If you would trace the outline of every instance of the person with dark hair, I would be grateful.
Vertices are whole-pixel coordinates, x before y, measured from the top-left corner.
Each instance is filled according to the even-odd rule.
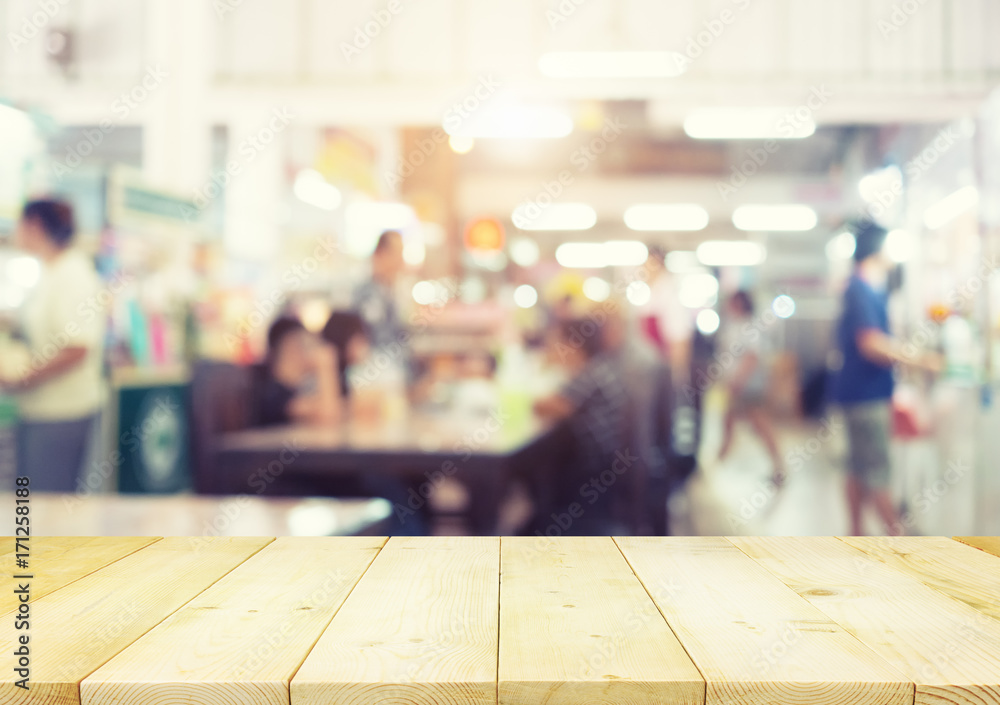
[[[615,523],[615,501],[622,495],[622,486],[615,492],[605,478],[609,472],[614,479],[627,469],[629,447],[624,421],[629,401],[619,341],[610,346],[604,325],[588,317],[563,323],[557,331],[552,353],[564,364],[571,379],[559,391],[535,401],[534,412],[541,417],[556,421],[567,420],[573,448],[562,467],[557,469],[552,506],[562,513],[575,504],[580,508],[572,527],[563,527],[567,533],[579,535],[598,535],[611,533],[621,529]]]
[[[297,318],[282,316],[273,322],[268,332],[268,346],[266,362],[266,375],[260,390],[258,420],[261,425],[279,425],[292,423],[331,424],[338,420],[340,409],[339,385],[334,371],[337,364],[336,353],[329,345],[314,339]]]
[[[748,292],[740,290],[729,296],[725,314],[718,336],[717,353],[721,359],[732,360],[725,366],[723,379],[728,393],[728,403],[724,419],[723,438],[719,453],[719,460],[725,459],[731,448],[737,421],[745,417],[765,446],[772,461],[772,481],[777,487],[784,483],[784,465],[779,449],[774,425],[766,404],[767,374],[764,356],[764,335],[760,328],[752,324],[754,307],[752,298]]]
[[[849,447],[846,490],[853,536],[862,534],[862,513],[865,503],[871,501],[890,535],[902,533],[902,526],[889,491],[890,469],[891,401],[894,385],[892,365],[900,363],[932,371],[940,370],[941,360],[937,354],[928,352],[917,356],[906,355],[902,342],[890,336],[887,307],[887,283],[892,264],[883,248],[887,234],[885,229],[869,220],[855,228],[854,271],[843,295],[843,310],[835,333],[842,363],[832,378],[832,398],[841,407],[845,420]]]
[[[335,349],[337,360],[337,370],[341,395],[346,398],[350,395],[351,390],[348,375],[349,368],[362,362],[369,355],[369,336],[367,326],[362,318],[357,313],[341,311],[333,311],[320,336]]]
[[[369,330],[372,347],[383,350],[394,356],[403,367],[409,363],[409,353],[408,336],[399,316],[395,288],[399,277],[405,267],[403,256],[403,240],[400,232],[391,230],[382,233],[377,242],[371,258],[371,277],[354,290],[351,308],[363,319]]]
[[[107,311],[100,296],[101,281],[90,258],[72,246],[75,232],[73,209],[67,202],[55,198],[29,201],[23,209],[16,236],[19,247],[42,261],[42,275],[23,310],[23,333],[31,352],[31,363],[17,377],[0,379],[0,386],[16,395],[21,421],[18,431],[17,451],[19,474],[30,478],[31,488],[44,491],[76,492],[104,399],[103,366],[103,345]]]

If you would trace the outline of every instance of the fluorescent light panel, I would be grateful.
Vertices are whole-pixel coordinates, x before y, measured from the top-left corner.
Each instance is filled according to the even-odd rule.
[[[524,205],[517,207],[512,215],[512,220],[518,229],[532,231],[574,231],[591,229],[597,222],[597,213],[591,206],[581,203],[554,203],[537,212]]]
[[[737,207],[732,216],[732,222],[736,228],[746,231],[809,231],[817,225],[817,215],[813,209],[805,205],[791,204],[789,205],[748,205]]]
[[[701,243],[696,250],[699,261],[706,266],[751,266],[761,264],[766,259],[766,251],[764,247],[756,243],[747,241],[725,241],[715,240]]]
[[[648,250],[644,244],[638,241],[609,241],[604,243],[588,242],[571,242],[561,244],[556,251],[556,260],[561,266],[569,268],[596,269],[611,266],[637,266],[643,264],[648,256]]]
[[[626,226],[633,230],[640,231],[695,231],[704,229],[707,225],[709,220],[709,214],[701,205],[677,203],[678,204],[637,204],[628,208],[623,216]]]
[[[698,139],[800,139],[808,137],[814,133],[816,128],[815,122],[810,119],[792,118],[798,108],[792,107],[768,107],[766,108],[711,108],[695,110],[687,116],[684,122],[685,133],[690,137]]]
[[[925,224],[929,229],[936,229],[945,225],[976,205],[979,197],[978,190],[972,186],[967,186],[954,192],[927,208],[924,218]]]

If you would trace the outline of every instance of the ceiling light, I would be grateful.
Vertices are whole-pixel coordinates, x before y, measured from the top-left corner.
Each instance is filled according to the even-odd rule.
[[[720,318],[717,312],[712,309],[704,309],[697,314],[696,319],[696,326],[703,335],[712,335],[718,330],[720,323]]]
[[[302,201],[308,204],[324,210],[334,210],[339,207],[342,201],[341,192],[334,186],[328,183],[318,171],[311,169],[304,169],[297,174],[293,188],[294,194]]]
[[[856,241],[854,235],[850,232],[844,231],[835,236],[828,241],[825,249],[827,257],[832,260],[845,259],[849,259],[853,256],[856,245]]]
[[[551,52],[539,57],[539,68],[542,74],[551,78],[666,78],[679,76],[685,72],[688,61],[684,56],[676,52],[664,51],[577,51],[575,52]]]
[[[518,237],[511,240],[509,247],[509,254],[514,263],[523,267],[529,267],[534,265],[538,262],[540,255],[540,250],[538,244],[532,239],[525,237]]]
[[[925,225],[930,229],[937,229],[948,223],[977,204],[979,195],[977,189],[972,186],[967,186],[954,192],[926,209],[924,219]]]
[[[586,230],[592,228],[597,222],[597,213],[591,206],[581,203],[554,203],[544,207],[540,207],[532,202],[518,206],[512,214],[512,221],[516,227],[522,230],[550,230],[569,231]]]
[[[773,300],[771,308],[774,313],[779,317],[785,319],[789,318],[795,313],[796,307],[794,299],[787,295],[782,294],[778,296]]]
[[[648,284],[642,281],[634,281],[626,288],[626,296],[629,302],[638,307],[646,305],[651,299],[651,290]]]
[[[770,107],[768,108],[721,108],[701,109],[690,113],[684,121],[684,130],[689,137],[700,139],[800,139],[812,135],[817,127],[811,118],[802,119],[796,115],[797,107]]]
[[[449,145],[454,152],[458,154],[466,154],[472,150],[475,144],[475,140],[471,137],[459,135],[454,135],[449,138]]]
[[[708,212],[701,206],[694,204],[637,204],[628,208],[624,215],[624,222],[630,229],[638,231],[695,231],[704,229],[708,223],[709,217]]]
[[[887,235],[884,246],[886,255],[894,262],[899,263],[905,262],[911,258],[915,252],[917,244],[912,234],[905,230],[898,229],[890,231]]]
[[[611,293],[611,286],[605,279],[598,277],[588,277],[583,284],[583,292],[586,297],[595,302],[602,302],[607,300]]]
[[[671,251],[667,253],[665,260],[666,268],[671,272],[677,274],[681,274],[706,271],[704,267],[699,261],[695,251]]]
[[[742,231],[809,231],[817,225],[817,215],[813,209],[804,205],[790,204],[792,205],[746,205],[735,208],[732,218],[733,225]]]
[[[564,243],[556,249],[556,260],[562,267],[590,269],[612,266],[637,266],[643,264],[648,257],[648,250],[643,242],[635,241],[609,241],[604,243],[584,242],[576,242]]]
[[[764,247],[756,243],[747,241],[707,241],[698,246],[696,253],[699,261],[706,266],[751,266],[761,264],[766,259],[766,251]]]
[[[682,276],[678,296],[681,304],[689,308],[702,308],[708,306],[714,306],[718,299],[719,283],[716,277],[708,273],[696,273]]]
[[[514,292],[514,299],[515,303],[518,307],[527,309],[532,307],[537,303],[538,295],[535,288],[528,284],[524,284],[517,287]]]

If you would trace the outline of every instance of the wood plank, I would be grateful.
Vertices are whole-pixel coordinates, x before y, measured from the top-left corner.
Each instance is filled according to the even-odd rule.
[[[388,541],[296,674],[291,683],[291,702],[297,705],[337,703],[341,705],[363,705],[381,703],[404,703],[411,705],[442,703],[494,704],[496,700],[497,617],[499,606],[499,538],[394,537]]]
[[[1000,558],[954,540],[942,537],[844,537],[844,542],[939,591],[963,602],[987,616],[1000,620]]]
[[[723,538],[684,538],[632,537],[616,539],[625,557],[707,681],[706,704],[762,704],[799,702],[812,704],[869,703],[908,705],[912,702],[913,684],[850,634]]]
[[[610,537],[562,537],[554,541],[506,537],[502,539],[499,674],[499,704],[504,705],[576,705],[580,703],[675,704],[704,703],[705,682]]]
[[[30,694],[15,685],[13,648],[0,651],[0,703],[44,703],[48,705],[67,705],[80,703],[79,682],[180,607],[270,542],[270,538],[210,538],[194,551],[190,539],[177,537],[159,541],[32,603],[30,612],[31,686]],[[0,621],[0,643],[12,644],[25,631],[16,631],[13,618]]]
[[[81,683],[82,705],[136,705],[173,702],[200,705],[236,702],[246,705],[288,705],[290,679],[383,545],[386,538],[301,538],[279,538],[200,594]]]
[[[960,537],[953,537],[958,541],[999,557],[1000,557],[1000,537],[980,537],[962,536]]]
[[[15,545],[13,537],[4,537],[4,542],[0,546],[0,561],[7,575],[31,574],[31,598],[32,602],[147,546],[159,540],[159,537],[33,537],[29,539],[30,547],[29,567],[27,571],[18,569],[15,563]],[[0,616],[17,609],[19,603],[18,596],[11,591],[4,591],[0,596]]]
[[[909,576],[832,537],[771,538],[767,537],[734,537],[730,540],[916,683],[915,704],[983,705],[1000,703],[1000,624],[961,602],[940,593]]]

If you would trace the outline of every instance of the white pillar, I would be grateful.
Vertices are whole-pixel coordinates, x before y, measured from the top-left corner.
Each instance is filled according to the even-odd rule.
[[[149,0],[146,10],[147,63],[161,66],[169,73],[152,98],[148,111],[144,111],[143,132],[143,171],[151,185],[189,195],[203,186],[209,177],[211,161],[211,126],[205,108],[212,77],[210,73],[214,64],[213,47],[215,17],[209,2],[178,2],[174,0]]]
[[[280,107],[274,107],[270,110],[248,111],[229,123],[229,141],[227,154],[228,185],[226,189],[224,242],[227,255],[235,259],[265,261],[278,251],[282,205],[285,188],[283,169],[285,162],[285,140],[294,118]]]

